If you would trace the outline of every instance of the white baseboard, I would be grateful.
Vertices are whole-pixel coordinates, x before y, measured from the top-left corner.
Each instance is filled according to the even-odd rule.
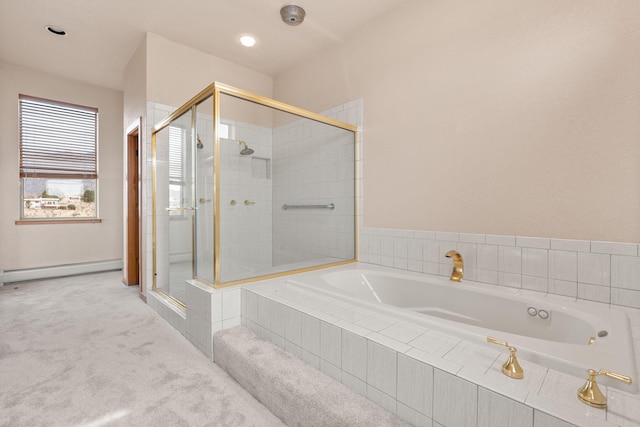
[[[27,281],[75,275],[101,272],[105,271],[120,270],[123,268],[123,260],[111,260],[109,261],[101,261],[86,263],[63,265],[28,269],[4,271],[0,270],[0,286],[9,283]]]

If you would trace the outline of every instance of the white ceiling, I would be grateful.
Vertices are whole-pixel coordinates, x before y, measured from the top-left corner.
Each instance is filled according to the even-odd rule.
[[[316,51],[332,45],[339,45],[353,32],[370,21],[381,18],[406,0],[302,0],[294,2],[282,0],[5,0],[0,0],[0,62],[6,63],[66,76],[73,79],[122,90],[123,70],[146,32],[153,32],[166,38],[228,60],[259,72],[273,76]],[[308,15],[300,26],[289,26],[283,23],[279,14],[280,7],[292,2],[303,7]],[[236,40],[241,33],[252,33],[258,40],[258,45],[250,49],[241,46]],[[54,36],[44,29],[47,24],[64,28],[69,34],[63,37]]]

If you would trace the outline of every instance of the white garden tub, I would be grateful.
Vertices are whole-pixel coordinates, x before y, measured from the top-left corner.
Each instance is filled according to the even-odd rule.
[[[586,379],[586,369],[605,369],[632,377],[633,383],[629,385],[601,376],[598,382],[634,393],[639,392],[634,353],[628,317],[623,311],[570,302],[552,302],[547,298],[526,297],[497,287],[493,288],[471,282],[452,282],[445,277],[364,269],[355,267],[328,273],[305,274],[303,280],[288,280],[293,283],[357,303],[408,319],[431,329],[462,339],[489,346],[486,342],[487,335],[507,342],[518,349],[518,355],[521,359]],[[589,345],[592,336],[596,341]]]

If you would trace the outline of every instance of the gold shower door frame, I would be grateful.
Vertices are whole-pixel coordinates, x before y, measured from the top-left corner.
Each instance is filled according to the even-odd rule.
[[[358,131],[356,126],[278,101],[246,91],[218,82],[214,82],[152,128],[152,213],[153,289],[184,308],[184,304],[156,287],[157,258],[156,235],[157,222],[156,217],[157,186],[156,179],[157,166],[156,161],[156,134],[171,124],[174,120],[190,110],[195,111],[195,106],[209,97],[213,97],[214,172],[214,217],[213,240],[214,244],[213,259],[214,282],[211,283],[195,276],[195,248],[192,248],[192,278],[215,288],[220,288],[263,280],[335,266],[343,265],[356,262],[359,242],[358,215],[359,210],[358,201],[359,196],[358,181],[359,174],[358,167],[359,138]],[[220,140],[219,132],[220,126],[220,93],[237,98],[350,131],[354,133],[354,186],[354,258],[349,260],[298,269],[222,283],[220,279]],[[195,120],[192,120],[192,139],[195,138]],[[195,240],[195,228],[192,222],[192,244]]]

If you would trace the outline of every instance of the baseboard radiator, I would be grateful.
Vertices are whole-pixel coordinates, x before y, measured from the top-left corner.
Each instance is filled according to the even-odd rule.
[[[69,276],[81,274],[95,273],[107,271],[120,270],[123,268],[123,260],[110,260],[108,261],[98,261],[94,262],[73,264],[44,267],[30,269],[12,270],[0,270],[0,286],[6,284],[19,282]]]

